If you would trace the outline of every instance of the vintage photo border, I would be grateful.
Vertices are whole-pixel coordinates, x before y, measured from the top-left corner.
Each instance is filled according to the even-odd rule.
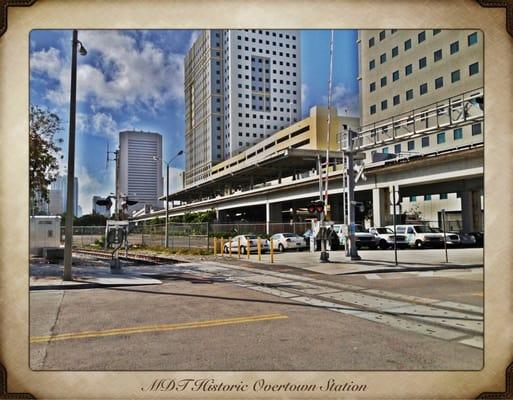
[[[34,4],[38,0],[0,0],[0,39],[8,28],[8,11],[9,7],[29,7]],[[491,8],[505,8],[506,18],[506,26],[505,28],[513,40],[513,0],[494,1],[492,0],[473,0],[478,2],[482,7]],[[513,362],[505,369],[505,392],[485,392],[479,395],[476,399],[513,399]],[[7,372],[6,367],[0,363],[0,399],[36,399],[31,393],[10,393],[7,384]]]

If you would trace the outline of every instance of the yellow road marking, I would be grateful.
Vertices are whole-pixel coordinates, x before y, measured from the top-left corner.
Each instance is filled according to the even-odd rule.
[[[52,336],[32,336],[29,343],[41,343],[53,341],[90,338],[95,337],[102,337],[118,335],[125,335],[138,333],[170,331],[175,330],[198,328],[203,328],[233,324],[254,322],[272,320],[284,319],[289,318],[285,315],[276,313],[246,317],[241,317],[225,319],[212,320],[171,324],[152,325],[127,328],[119,328],[97,331],[86,331],[60,334]]]

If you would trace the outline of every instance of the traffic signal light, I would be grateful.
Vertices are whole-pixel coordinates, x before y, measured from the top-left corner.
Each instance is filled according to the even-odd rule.
[[[112,202],[110,198],[110,196],[109,196],[105,199],[98,200],[97,199],[96,204],[100,206],[105,206],[107,210],[111,210],[110,209],[112,205]]]
[[[323,212],[324,210],[324,202],[319,200],[315,201],[312,201],[309,206],[308,209],[308,210],[310,214],[319,213],[319,214]]]

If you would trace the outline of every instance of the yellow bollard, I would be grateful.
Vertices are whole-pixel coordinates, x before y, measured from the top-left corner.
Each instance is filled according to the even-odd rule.
[[[214,237],[214,256],[217,256],[217,239],[218,238]]]
[[[247,259],[250,259],[250,248],[251,250],[250,240],[248,239],[246,239],[246,245]]]
[[[220,250],[221,256],[225,255],[223,254],[224,252],[224,239],[222,236],[220,239],[221,243]]]
[[[261,261],[261,239],[262,238],[258,237],[257,242],[257,248],[258,256],[258,260]]]
[[[274,251],[273,244],[273,240],[271,237],[270,242],[270,259],[271,263],[274,263]]]
[[[240,240],[240,236],[237,240],[237,247],[238,257],[240,260],[241,256],[241,251]]]
[[[232,257],[232,249],[231,245],[232,239],[230,236],[229,239],[228,245],[229,251],[229,256]]]

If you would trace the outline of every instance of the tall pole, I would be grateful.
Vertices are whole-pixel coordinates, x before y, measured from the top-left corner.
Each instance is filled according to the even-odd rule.
[[[326,160],[326,167],[325,184],[324,203],[326,208],[328,205],[328,190],[329,168],[330,144],[331,122],[331,114],[332,92],[332,79],[333,71],[332,73],[333,65],[333,48],[334,30],[331,30],[330,47],[330,66],[329,71],[328,94],[328,112],[327,127]]]
[[[73,214],[74,196],[75,142],[76,105],[76,81],[77,59],[77,54],[78,34],[77,30],[73,30],[72,41],[71,79],[70,98],[69,127],[68,159],[67,172],[67,194],[65,236],[64,262],[63,281],[72,281],[72,251],[73,229]]]
[[[165,247],[168,248],[169,244],[168,223],[169,225],[169,170],[170,166],[169,162],[167,163],[166,164],[167,168],[166,173],[166,211],[165,232]]]
[[[355,186],[354,167],[353,135],[353,131],[349,130],[348,145],[349,149],[348,156],[347,172],[348,182],[348,200],[349,216],[350,238],[350,256],[351,260],[360,260],[361,258],[358,254],[357,250],[355,232],[355,209],[354,190]]]
[[[393,218],[394,238],[394,253],[395,263],[396,267],[398,265],[397,252],[397,243],[396,222],[396,187],[394,186],[392,187],[393,193]]]

